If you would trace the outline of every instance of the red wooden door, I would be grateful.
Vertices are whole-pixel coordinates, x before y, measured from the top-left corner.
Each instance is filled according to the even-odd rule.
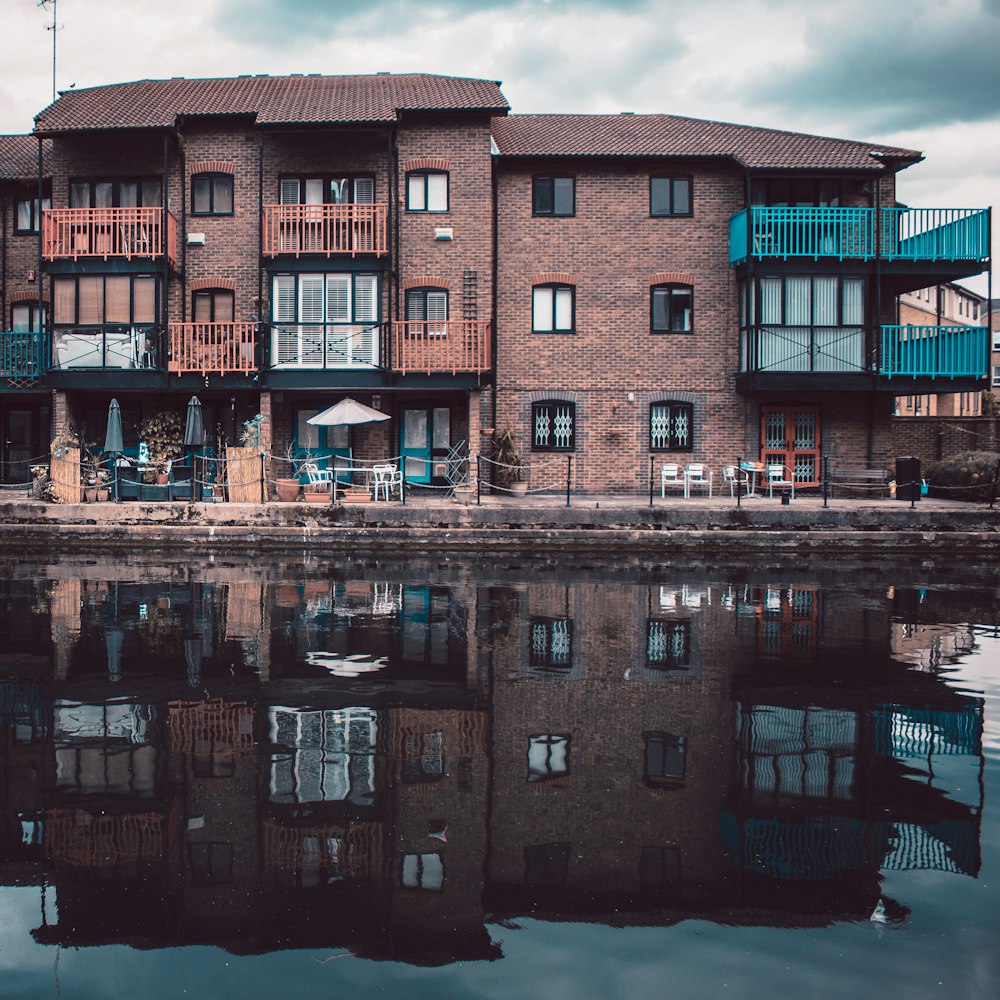
[[[797,486],[818,486],[820,481],[820,417],[819,408],[814,406],[761,406],[761,460],[764,464],[781,463],[793,474]]]

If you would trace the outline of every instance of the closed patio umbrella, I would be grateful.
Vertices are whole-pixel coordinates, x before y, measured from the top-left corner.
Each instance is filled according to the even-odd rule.
[[[115,460],[124,451],[121,412],[117,399],[113,398],[109,405],[106,434],[103,454],[113,456]],[[115,500],[118,501],[118,476],[117,461],[113,467],[114,494]]]
[[[204,429],[201,404],[197,396],[192,396],[188,403],[183,443],[185,447],[193,449],[195,453],[192,457],[192,473],[191,496],[192,501],[199,499],[199,482],[197,472],[197,451],[203,446],[205,434]]]

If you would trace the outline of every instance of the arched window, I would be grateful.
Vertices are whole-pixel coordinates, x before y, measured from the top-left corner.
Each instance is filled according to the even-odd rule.
[[[693,447],[693,405],[688,403],[669,400],[651,403],[649,427],[651,452],[678,451],[691,451]]]
[[[407,174],[406,201],[407,210],[413,212],[447,212],[449,208],[449,173],[441,170],[416,170]]]
[[[232,215],[234,210],[234,179],[232,174],[222,173],[199,173],[192,176],[192,191],[191,210],[193,215]]]
[[[549,400],[532,403],[532,451],[573,451],[575,447],[575,403],[563,400]]]
[[[678,284],[664,284],[651,286],[651,330],[655,333],[691,333],[693,329],[693,290],[690,285]]]
[[[575,329],[575,287],[571,285],[557,284],[534,285],[532,292],[532,332],[551,333],[572,333]]]
[[[234,291],[221,288],[204,288],[193,292],[192,301],[192,317],[195,322],[216,323],[235,321]]]

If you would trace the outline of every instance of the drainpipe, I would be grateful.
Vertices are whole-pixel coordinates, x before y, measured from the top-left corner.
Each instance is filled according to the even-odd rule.
[[[186,154],[182,135],[180,130],[183,123],[183,116],[179,116],[175,132],[175,136],[178,144],[181,185],[181,220],[180,231],[178,235],[181,273],[181,322],[187,322],[187,293],[186,249],[187,243],[186,236],[187,224],[186,217],[188,190],[186,175]]]
[[[169,340],[167,335],[168,325],[169,276],[168,243],[168,222],[169,202],[168,193],[169,171],[169,143],[170,133],[166,130],[163,134],[162,194],[163,221],[161,238],[162,244],[162,270],[163,276],[161,300],[161,320],[159,354],[162,368],[166,369],[167,351]]]
[[[874,298],[875,320],[873,331],[876,371],[875,384],[878,385],[881,377],[881,342],[882,294],[882,262],[881,247],[882,219],[881,186],[882,173],[877,176],[874,186],[875,218],[875,294]],[[874,466],[874,424],[875,414],[874,410],[875,400],[873,395],[870,400],[869,408],[867,458],[869,467]]]
[[[392,322],[399,305],[397,300],[399,295],[400,223],[398,200],[396,193],[399,188],[398,124],[394,124],[389,130],[387,137],[387,170],[390,200],[388,204],[387,221],[390,230],[387,236],[390,252],[389,266],[386,272],[389,283],[387,298],[387,319],[386,356],[383,360],[383,367],[388,376],[387,380],[391,385],[396,383],[393,371],[393,351]],[[392,222],[395,211],[395,226]]]
[[[259,353],[258,369],[263,369],[266,357],[269,364],[269,352],[265,355],[264,346],[262,342],[264,328],[263,313],[263,281],[264,269],[263,246],[263,213],[264,191],[264,131],[258,130],[258,229],[257,303],[255,313],[257,319],[255,332],[259,334],[257,338],[258,342],[257,349]]]
[[[499,156],[493,156],[491,165],[492,187],[492,213],[493,217],[492,250],[491,328],[492,383],[491,402],[491,425],[495,430],[497,421],[498,367],[498,308],[499,236],[499,197],[498,193],[499,177]],[[481,440],[477,448],[477,454],[481,445]]]
[[[43,242],[41,211],[43,192],[43,139],[39,135],[38,140],[37,169],[38,228],[37,249],[37,263],[36,278],[38,290],[37,311],[37,321],[41,331],[44,344],[42,355],[43,365],[47,370],[49,366],[51,346],[50,339],[46,334],[46,327],[51,328],[51,317],[46,317],[47,322],[43,326],[41,319],[43,312],[43,280],[42,276]],[[6,266],[3,271],[6,277]]]

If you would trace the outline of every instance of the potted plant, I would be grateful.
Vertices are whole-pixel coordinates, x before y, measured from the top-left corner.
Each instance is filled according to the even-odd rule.
[[[158,484],[167,484],[171,463],[183,457],[183,423],[179,413],[168,411],[161,412],[143,421],[140,426],[140,440],[148,445],[150,462]]]
[[[293,475],[288,477],[276,477],[275,482],[275,489],[278,500],[282,502],[292,502],[297,499],[300,488],[300,478],[303,474],[303,464],[306,459],[301,456],[296,456],[293,444],[289,442],[285,455],[285,460],[292,470]]]
[[[493,484],[518,496],[527,493],[527,482],[525,481],[526,467],[523,456],[519,449],[513,429],[507,427],[495,431],[492,436],[492,458],[496,465],[493,470]]]

